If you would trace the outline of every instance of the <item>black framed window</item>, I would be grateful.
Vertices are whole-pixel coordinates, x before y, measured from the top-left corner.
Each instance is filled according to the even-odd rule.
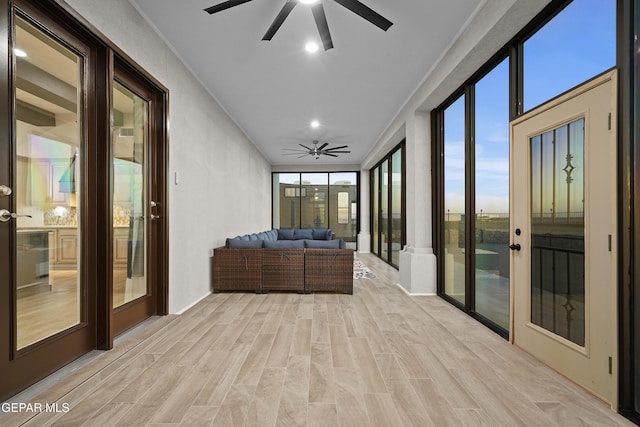
[[[359,224],[359,172],[347,171],[345,172],[314,172],[272,173],[272,224],[274,228],[331,228],[337,239],[344,239],[348,248],[357,249],[357,232]]]
[[[390,264],[395,268],[399,268],[399,254],[406,243],[406,238],[405,161],[404,140],[389,153],[375,166],[370,170],[371,210],[372,238],[371,243],[371,252]]]

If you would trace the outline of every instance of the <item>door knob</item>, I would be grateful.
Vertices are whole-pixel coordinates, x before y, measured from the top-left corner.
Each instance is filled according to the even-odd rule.
[[[9,211],[5,209],[1,209],[0,212],[0,222],[6,222],[10,220],[11,219],[13,219],[21,217],[25,217],[32,218],[32,216],[30,215],[22,215],[10,212]]]
[[[8,196],[12,194],[12,189],[9,187],[4,185],[0,185],[0,196]]]
[[[516,251],[520,251],[521,249],[521,245],[519,244],[512,244],[508,247],[512,250]]]

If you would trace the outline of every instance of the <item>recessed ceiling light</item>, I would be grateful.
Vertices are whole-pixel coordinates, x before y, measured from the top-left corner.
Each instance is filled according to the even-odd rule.
[[[306,4],[308,5],[316,3],[319,0],[299,0],[300,3]]]
[[[15,55],[18,57],[27,57],[27,53],[24,51],[20,49],[16,48],[13,49]]]
[[[320,124],[319,123],[317,120],[315,120],[310,123],[310,124],[312,128],[318,128]]]
[[[309,42],[305,45],[305,49],[310,53],[314,53],[318,51],[319,47],[317,43],[313,42]]]

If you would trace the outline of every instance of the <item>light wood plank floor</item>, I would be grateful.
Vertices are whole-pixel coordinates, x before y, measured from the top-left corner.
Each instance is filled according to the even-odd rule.
[[[359,256],[378,278],[355,280],[354,295],[273,293],[265,295],[246,293],[212,294],[182,315],[158,318],[122,337],[112,351],[92,355],[91,360],[37,392],[18,394],[12,401],[22,401],[69,404],[69,413],[10,414],[0,418],[0,425],[46,426],[50,425],[79,426],[143,425],[158,426],[488,426],[618,426],[633,425],[586,392],[437,297],[408,297],[397,285],[398,273],[370,254]]]

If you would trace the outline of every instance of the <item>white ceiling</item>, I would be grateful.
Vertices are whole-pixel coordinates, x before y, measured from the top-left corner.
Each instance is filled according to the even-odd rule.
[[[394,23],[387,33],[332,0],[322,0],[335,48],[309,55],[303,47],[309,39],[322,46],[311,10],[307,5],[297,4],[271,42],[260,40],[287,0],[256,0],[210,15],[202,10],[223,0],[129,0],[157,29],[253,142],[273,165],[334,164],[359,164],[389,124],[478,8],[482,0],[360,0],[365,4]],[[299,143],[309,146],[314,139],[340,145],[348,145],[352,153],[335,158],[324,156],[317,160],[311,157],[284,156],[285,148],[297,148]],[[322,123],[318,129],[311,129],[310,122],[315,119]]]

